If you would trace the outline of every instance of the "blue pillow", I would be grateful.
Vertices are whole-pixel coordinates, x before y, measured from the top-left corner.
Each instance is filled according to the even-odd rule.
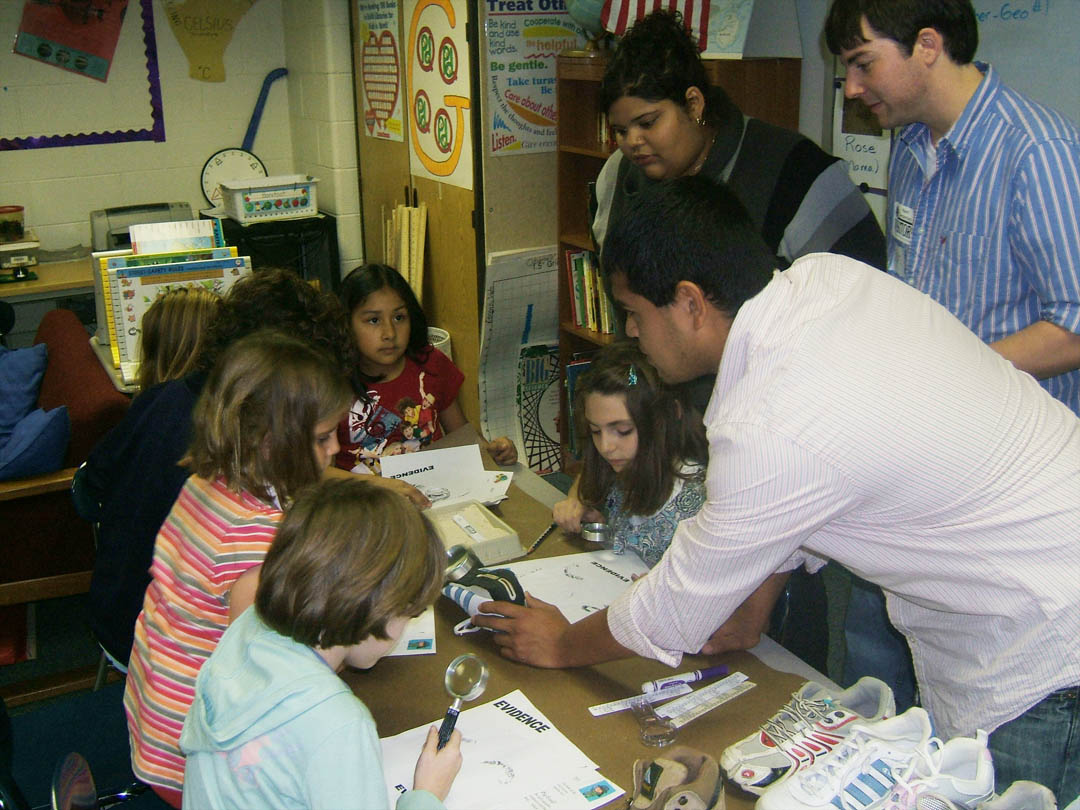
[[[0,347],[0,448],[8,440],[15,425],[35,408],[47,361],[47,347],[42,343],[29,348],[12,350],[5,347]]]
[[[62,467],[70,435],[70,421],[66,405],[47,411],[40,409],[33,410],[15,426],[7,443],[0,448],[0,481],[43,474],[58,470]]]

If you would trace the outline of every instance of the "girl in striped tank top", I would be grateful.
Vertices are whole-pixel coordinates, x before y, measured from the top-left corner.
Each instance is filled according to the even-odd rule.
[[[252,604],[257,578],[247,577],[234,589],[240,575],[263,561],[283,512],[298,491],[317,482],[337,452],[336,427],[352,399],[352,389],[328,356],[309,344],[278,333],[263,331],[237,341],[223,354],[210,375],[194,411],[192,446],[183,462],[192,472],[156,537],[150,583],[137,621],[124,698],[134,773],[173,806],[180,808],[185,760],[178,743],[184,720],[193,699],[196,676],[231,620]]]

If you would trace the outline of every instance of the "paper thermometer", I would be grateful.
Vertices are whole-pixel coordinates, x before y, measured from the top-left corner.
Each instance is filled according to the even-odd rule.
[[[676,728],[680,728],[705,713],[752,689],[756,684],[747,680],[747,675],[737,672],[715,683],[697,690],[657,708],[657,714],[670,719]]]

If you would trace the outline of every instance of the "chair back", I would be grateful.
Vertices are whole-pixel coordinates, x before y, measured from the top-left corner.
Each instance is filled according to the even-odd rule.
[[[6,346],[6,336],[13,328],[15,321],[15,311],[13,306],[9,303],[5,301],[0,301],[0,345]]]
[[[87,761],[81,754],[72,752],[59,762],[54,770],[52,786],[52,810],[97,810],[98,806],[97,790]]]

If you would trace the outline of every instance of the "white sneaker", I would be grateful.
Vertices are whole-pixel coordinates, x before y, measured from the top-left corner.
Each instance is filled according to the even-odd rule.
[[[727,748],[721,756],[720,763],[728,779],[746,791],[758,794],[788,778],[792,774],[811,766],[842,743],[855,723],[878,721],[895,714],[895,703],[891,689],[884,682],[865,676],[845,691],[835,692],[816,682],[807,682],[793,695],[791,700],[755,732]]]
[[[909,772],[900,776],[880,810],[966,810],[994,796],[994,774],[991,754],[987,747],[987,733],[980,730],[975,737],[960,737],[952,739],[936,750],[929,746],[925,752],[918,752],[912,760]]]
[[[977,805],[977,810],[1057,810],[1057,803],[1052,791],[1040,784],[1029,781],[1016,781],[1001,796]]]
[[[932,733],[928,714],[916,706],[897,717],[870,724],[856,724],[845,741],[828,757],[768,790],[757,803],[758,810],[812,810],[826,807],[847,810],[951,810],[970,807],[993,796],[994,778],[991,758],[986,746],[987,734],[980,731],[975,738],[957,738],[944,745]]]

